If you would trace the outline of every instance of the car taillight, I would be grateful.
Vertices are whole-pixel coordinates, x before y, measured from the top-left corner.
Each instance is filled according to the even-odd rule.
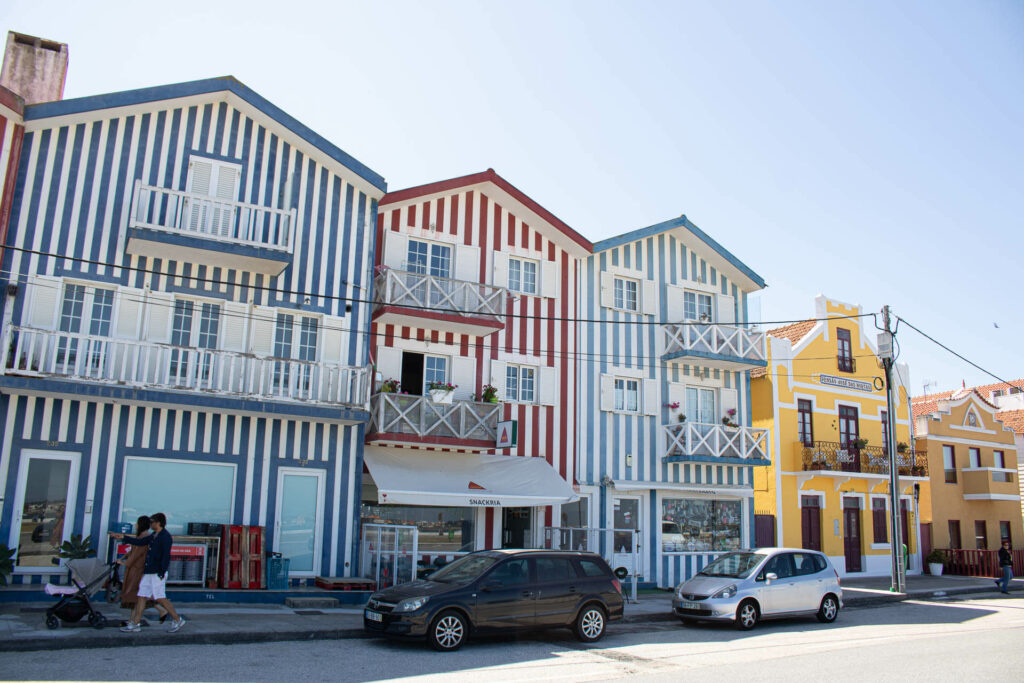
[[[612,583],[617,592],[621,595],[622,594],[622,590],[620,581],[616,578],[612,578]]]

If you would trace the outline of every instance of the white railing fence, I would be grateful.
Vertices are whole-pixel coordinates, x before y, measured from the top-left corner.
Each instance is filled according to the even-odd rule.
[[[131,226],[177,232],[238,243],[290,251],[292,247],[295,218],[295,209],[286,210],[222,199],[144,184],[136,179],[131,214]]]
[[[371,379],[370,368],[348,366],[337,363],[281,359],[213,349],[184,347],[63,332],[47,331],[8,325],[4,332],[2,373],[39,375],[116,384],[202,391],[215,393],[358,406],[364,406],[368,402]]]
[[[723,424],[709,424],[690,422],[663,425],[667,440],[666,456],[690,456],[752,458],[768,459],[767,430],[742,426],[730,427]]]
[[[478,283],[388,269],[377,274],[374,285],[374,302],[376,306],[390,305],[494,317],[499,317],[504,313],[506,292],[504,288]]]
[[[384,392],[371,396],[371,416],[370,433],[395,433],[421,436],[494,441],[497,436],[497,424],[501,411],[501,404],[481,403],[464,400],[454,400],[451,404],[434,403],[430,397]]]
[[[752,360],[765,360],[765,332],[733,325],[711,324],[669,324],[664,326],[665,342],[665,353],[697,352],[718,354]]]

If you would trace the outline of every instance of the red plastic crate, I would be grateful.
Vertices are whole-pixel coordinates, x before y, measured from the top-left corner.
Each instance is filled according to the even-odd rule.
[[[222,544],[220,560],[220,587],[231,589],[265,589],[265,529],[261,526],[228,525],[222,529]]]

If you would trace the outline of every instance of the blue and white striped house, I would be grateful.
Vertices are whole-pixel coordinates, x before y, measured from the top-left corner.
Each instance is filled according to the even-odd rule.
[[[615,566],[632,567],[645,581],[668,587],[693,574],[721,551],[753,545],[753,468],[770,461],[765,431],[751,428],[749,369],[765,365],[763,333],[747,327],[747,295],[766,286],[760,277],[683,216],[597,243],[583,270],[580,340],[580,452],[577,476],[583,501],[580,526],[626,531],[600,534],[602,550]],[[639,530],[638,566],[634,566],[629,530]]]
[[[15,582],[38,583],[59,570],[51,562],[58,541],[80,532],[102,542],[111,523],[158,511],[167,512],[171,533],[181,533],[188,521],[266,525],[268,547],[290,556],[292,578],[351,575],[357,546],[362,450],[372,376],[368,364],[371,275],[377,203],[387,189],[383,178],[233,78],[227,77],[26,106],[17,182],[4,252],[3,353],[0,378],[0,541],[18,549]]]

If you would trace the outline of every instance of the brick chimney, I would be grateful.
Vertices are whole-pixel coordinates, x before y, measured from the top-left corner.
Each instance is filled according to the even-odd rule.
[[[21,96],[27,105],[58,100],[62,99],[68,64],[68,48],[65,44],[28,35],[9,31],[5,48],[2,69],[0,69],[0,84]]]

